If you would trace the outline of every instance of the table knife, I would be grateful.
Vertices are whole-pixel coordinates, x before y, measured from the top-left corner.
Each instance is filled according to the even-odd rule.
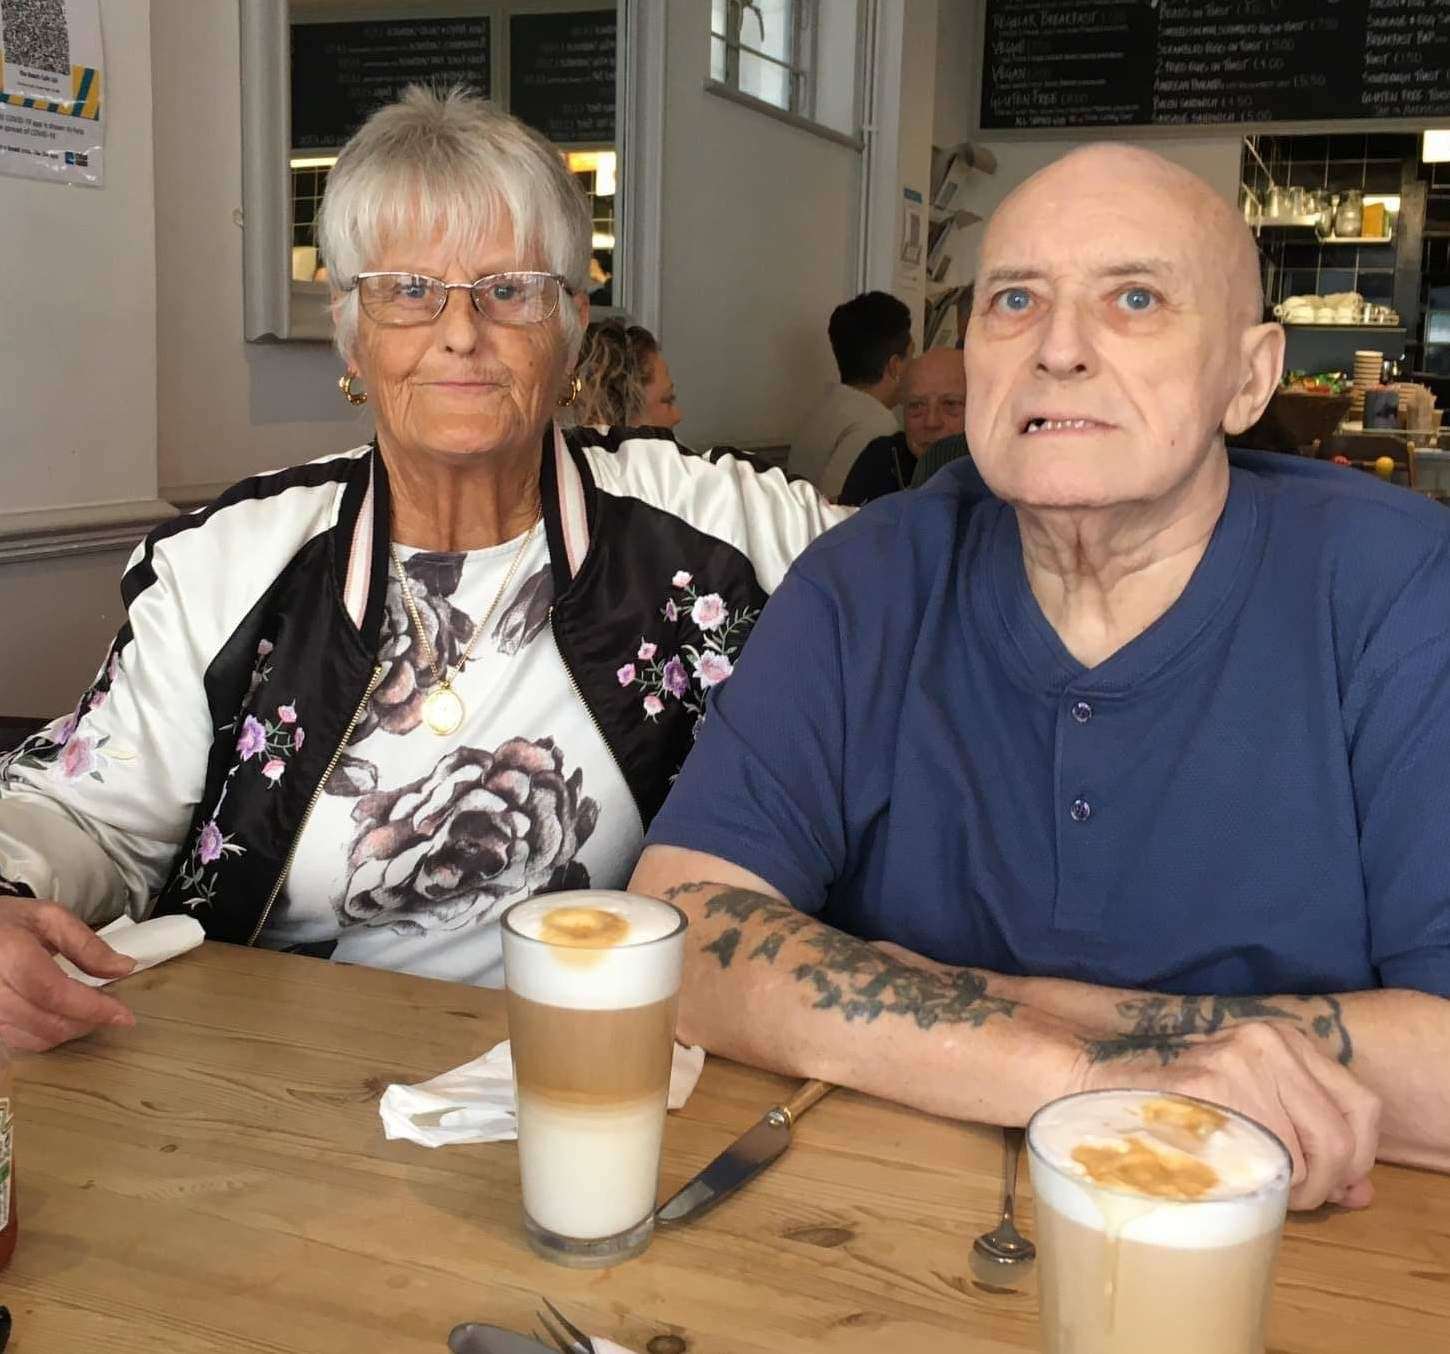
[[[829,1083],[813,1080],[804,1083],[788,1101],[769,1110],[758,1122],[708,1165],[657,1211],[656,1220],[662,1224],[678,1224],[695,1220],[762,1171],[789,1147],[792,1127],[796,1119],[834,1088]]]

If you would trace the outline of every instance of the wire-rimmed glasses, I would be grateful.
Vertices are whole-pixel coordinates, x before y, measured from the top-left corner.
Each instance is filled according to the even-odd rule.
[[[511,271],[484,276],[471,283],[450,283],[426,275],[404,272],[378,271],[358,273],[353,283],[363,311],[378,324],[395,327],[428,324],[444,311],[450,290],[468,291],[476,311],[495,323],[513,327],[532,325],[548,319],[557,312],[562,292],[568,290],[566,279],[551,273],[535,271]]]

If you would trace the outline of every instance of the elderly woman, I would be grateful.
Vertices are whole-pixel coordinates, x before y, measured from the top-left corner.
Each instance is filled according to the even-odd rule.
[[[600,427],[674,428],[682,418],[671,372],[658,343],[648,329],[611,319],[589,325],[581,347],[577,371],[581,388],[574,410],[579,423]]]
[[[206,509],[161,526],[138,548],[122,581],[128,619],[80,704],[0,763],[0,890],[16,895],[0,916],[0,1038],[37,1049],[131,1017],[122,1003],[60,976],[52,949],[107,977],[130,967],[82,924],[168,912],[195,915],[210,936],[477,983],[500,981],[499,911],[532,892],[625,884],[648,825],[691,743],[707,691],[726,679],[764,601],[796,554],[837,517],[811,490],[725,456],[713,462],[653,441],[558,428],[555,413],[574,399],[591,230],[587,206],[552,146],[475,98],[414,91],[369,119],[343,151],[329,180],[318,233],[330,273],[344,395],[374,413],[374,444],[240,483]]]

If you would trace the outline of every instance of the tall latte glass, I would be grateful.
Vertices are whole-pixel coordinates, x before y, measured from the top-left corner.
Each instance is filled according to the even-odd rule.
[[[1082,1093],[1061,1099],[1041,1108],[1028,1125],[1029,1167],[1036,1199],[1043,1349],[1053,1354],[1262,1354],[1273,1267],[1287,1206],[1291,1161],[1280,1140],[1255,1122],[1222,1107],[1189,1098],[1125,1090]]]
[[[519,1155],[526,1236],[536,1252],[561,1264],[589,1268],[614,1264],[644,1251],[652,1234],[686,925],[685,915],[669,904],[620,892],[583,891],[546,895],[514,905],[502,917],[503,951],[518,1114]]]

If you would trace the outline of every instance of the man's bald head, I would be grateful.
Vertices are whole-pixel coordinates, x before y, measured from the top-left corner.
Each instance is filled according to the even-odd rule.
[[[1107,192],[1129,204],[1168,233],[1181,234],[1199,258],[1211,267],[1224,288],[1233,322],[1246,327],[1262,320],[1263,304],[1259,259],[1253,236],[1241,215],[1200,176],[1147,148],[1119,143],[1096,143],[1072,150],[1024,181],[1001,202],[989,221],[982,252],[986,256],[994,234],[1015,229],[1021,213],[1048,213],[1072,229],[1072,204],[1087,195]]]
[[[966,385],[962,352],[954,348],[932,348],[911,361],[903,376],[901,391],[904,429],[908,445],[914,456],[920,458],[933,442],[964,431]]]
[[[1027,180],[1003,201],[989,221],[979,256],[977,300],[966,342],[967,436],[985,480],[1003,497],[1018,504],[1086,508],[1170,500],[1194,479],[1207,484],[1209,463],[1223,464],[1225,438],[1251,425],[1271,396],[1282,363],[1283,331],[1263,323],[1257,252],[1244,221],[1204,180],[1148,149],[1102,143],[1071,152]]]

